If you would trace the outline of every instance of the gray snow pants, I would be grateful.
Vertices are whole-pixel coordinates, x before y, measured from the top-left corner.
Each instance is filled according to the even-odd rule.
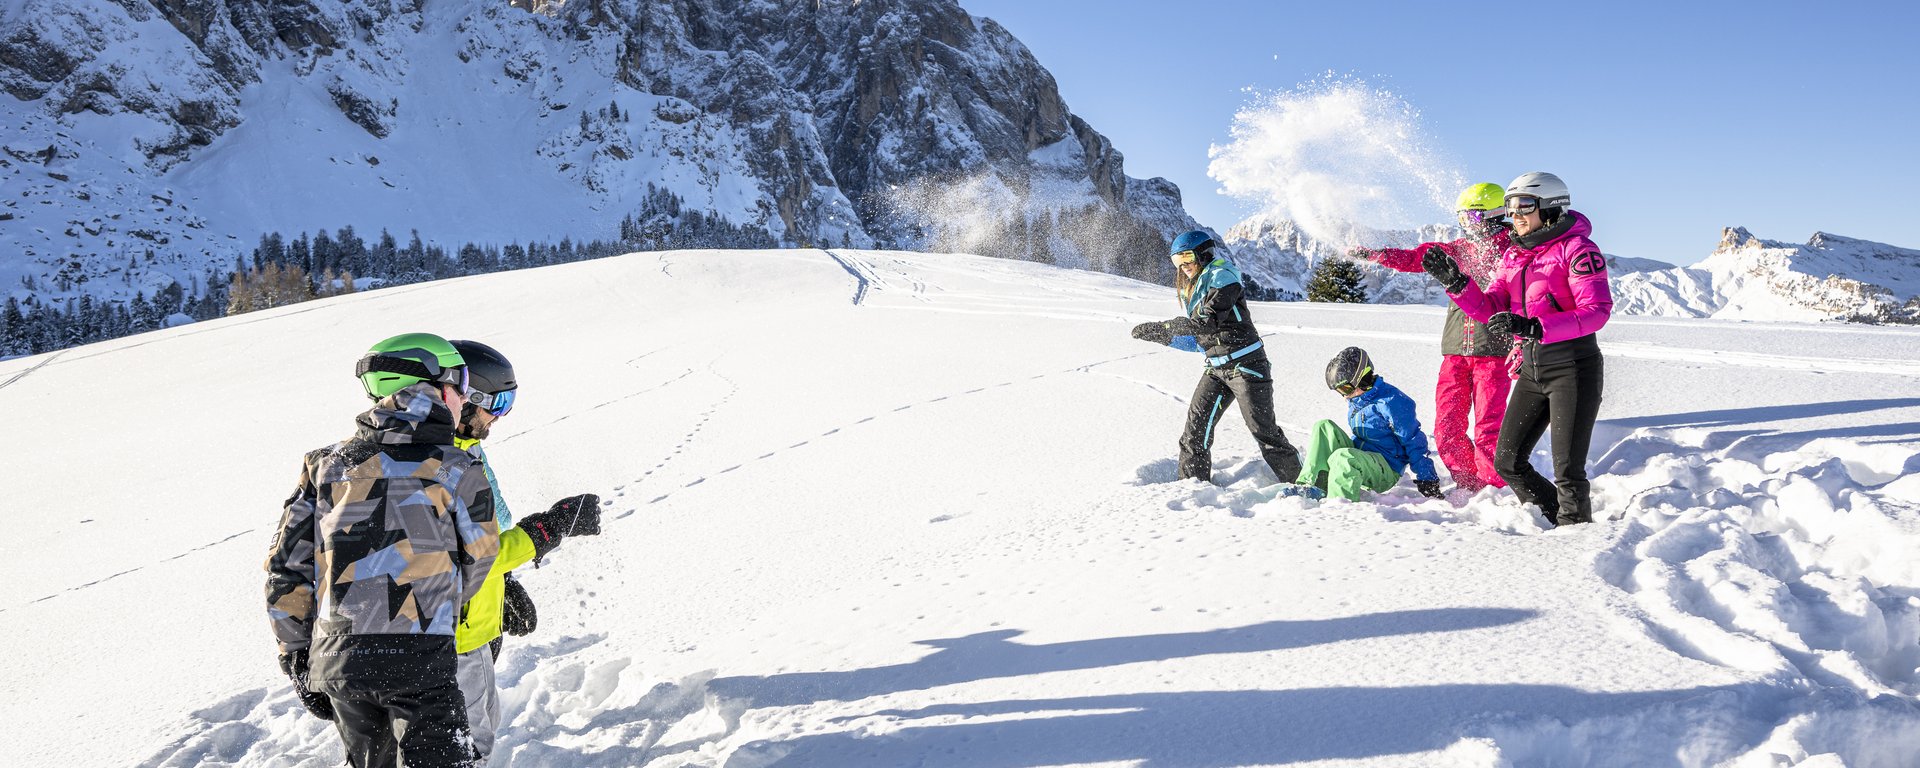
[[[457,656],[456,676],[459,688],[465,700],[465,712],[473,743],[480,758],[478,764],[485,765],[493,752],[495,733],[500,720],[500,700],[496,686],[494,644],[490,643]]]

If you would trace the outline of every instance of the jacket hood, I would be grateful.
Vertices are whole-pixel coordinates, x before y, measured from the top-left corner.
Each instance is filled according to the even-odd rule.
[[[411,444],[434,445],[452,445],[455,439],[453,414],[443,401],[436,385],[422,382],[406,387],[378,401],[373,408],[356,417],[356,439],[387,445]]]
[[[1524,236],[1516,235],[1511,239],[1513,243],[1529,250],[1535,250],[1559,240],[1571,237],[1586,237],[1591,234],[1592,228],[1590,221],[1577,211],[1569,210],[1558,222],[1547,228]]]

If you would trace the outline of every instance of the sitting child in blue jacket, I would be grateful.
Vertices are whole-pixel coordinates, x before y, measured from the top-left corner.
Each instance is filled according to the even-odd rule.
[[[1327,386],[1348,399],[1348,423],[1353,432],[1351,437],[1330,419],[1315,423],[1303,452],[1303,469],[1297,483],[1312,486],[1331,496],[1352,500],[1360,499],[1363,490],[1378,492],[1392,488],[1410,465],[1414,473],[1416,489],[1428,497],[1441,498],[1436,469],[1428,453],[1428,441],[1417,418],[1413,400],[1375,374],[1368,354],[1360,348],[1350,347],[1338,353],[1325,370]]]

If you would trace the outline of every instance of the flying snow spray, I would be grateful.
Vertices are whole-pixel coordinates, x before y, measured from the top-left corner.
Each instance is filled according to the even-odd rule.
[[[1257,205],[1262,218],[1292,220],[1302,231],[1321,242],[1350,246],[1357,230],[1407,230],[1452,219],[1453,197],[1468,183],[1459,168],[1437,151],[1422,129],[1420,112],[1397,95],[1354,78],[1329,75],[1281,93],[1257,93],[1235,116],[1228,144],[1210,146],[1209,175],[1220,183],[1223,193]]]

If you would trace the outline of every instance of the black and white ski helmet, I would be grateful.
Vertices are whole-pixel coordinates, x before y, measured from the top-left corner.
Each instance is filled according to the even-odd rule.
[[[1325,374],[1326,383],[1329,389],[1346,393],[1356,389],[1364,390],[1370,388],[1376,377],[1370,357],[1366,351],[1357,347],[1348,347],[1339,352],[1328,364]]]

